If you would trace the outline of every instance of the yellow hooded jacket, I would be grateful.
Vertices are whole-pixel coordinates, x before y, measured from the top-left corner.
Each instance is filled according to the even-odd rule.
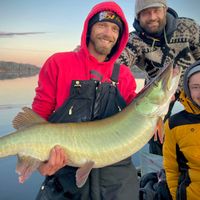
[[[184,105],[185,109],[169,118],[165,124],[165,141],[163,147],[163,153],[164,167],[166,171],[166,176],[169,189],[172,196],[173,200],[178,199],[184,199],[195,200],[200,199],[200,109],[193,104],[190,99],[186,97],[185,93],[182,90],[180,97],[180,102]]]

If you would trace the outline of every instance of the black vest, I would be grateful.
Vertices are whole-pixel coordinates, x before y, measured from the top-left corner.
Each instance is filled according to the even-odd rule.
[[[118,88],[117,90],[117,85],[120,65],[115,63],[111,79],[111,83],[106,82],[102,83],[96,80],[73,80],[71,85],[70,94],[69,98],[65,101],[63,105],[58,109],[49,117],[49,121],[54,123],[73,122],[77,122],[92,121],[98,119],[102,119],[110,116],[118,112],[123,109],[126,105],[125,101],[120,94]]]

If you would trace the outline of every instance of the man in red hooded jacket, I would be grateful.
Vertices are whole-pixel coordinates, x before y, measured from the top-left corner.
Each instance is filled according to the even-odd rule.
[[[38,85],[32,107],[34,111],[44,118],[53,123],[90,121],[107,117],[112,115],[118,112],[131,102],[135,96],[136,82],[129,68],[123,65],[119,65],[115,63],[127,43],[129,31],[126,19],[120,7],[114,1],[100,3],[94,6],[85,21],[81,39],[81,46],[78,52],[69,52],[57,53],[50,57],[45,63],[40,72]],[[41,166],[39,170],[41,174],[47,176],[36,199],[39,200],[45,199],[54,200],[72,199],[97,200],[104,199],[108,200],[112,199],[119,200],[138,199],[138,184],[136,171],[129,158],[113,165],[99,169],[92,169],[88,179],[82,188],[77,188],[75,181],[75,175],[77,168],[67,166],[67,159],[62,148],[58,146],[52,149],[48,161]]]

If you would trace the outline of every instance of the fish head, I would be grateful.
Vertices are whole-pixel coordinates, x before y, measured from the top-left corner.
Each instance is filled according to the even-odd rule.
[[[181,73],[181,69],[178,67],[173,68],[173,63],[171,63],[163,67],[163,68],[157,76],[153,79],[143,88],[141,92],[138,93],[137,98],[138,103],[137,104],[137,110],[140,110],[145,115],[151,115],[156,116],[154,115],[161,116],[162,114],[162,118],[167,113],[170,102],[177,89]]]
[[[162,83],[162,89],[165,93],[165,95],[168,91],[169,92],[174,94],[178,87],[178,85],[180,78],[182,70],[181,67],[177,66],[174,67],[172,62],[171,64],[170,62],[169,66],[166,67],[163,71],[164,72],[161,72],[160,80]]]
[[[147,88],[149,87],[148,98],[150,102],[155,104],[160,105],[170,98],[171,99],[175,93],[177,89],[181,73],[181,69],[178,66],[174,67],[172,62],[165,67],[161,71],[148,85]]]

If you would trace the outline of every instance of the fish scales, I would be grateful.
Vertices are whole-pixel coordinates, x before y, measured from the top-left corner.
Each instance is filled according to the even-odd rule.
[[[137,96],[132,103],[123,110],[115,115],[105,119],[90,122],[72,123],[49,123],[35,114],[31,109],[24,108],[24,113],[18,114],[14,121],[14,126],[17,130],[16,132],[6,135],[0,138],[0,157],[5,157],[11,155],[17,155],[19,156],[22,168],[28,164],[30,166],[33,160],[37,160],[38,164],[34,166],[31,172],[37,169],[37,168],[42,161],[48,160],[50,150],[56,145],[59,145],[63,147],[68,159],[68,165],[72,166],[81,167],[92,160],[92,167],[97,168],[110,165],[122,160],[132,155],[144,146],[154,134],[160,118],[163,118],[167,112],[171,97],[175,92],[180,78],[181,70],[176,75],[172,76],[172,66],[167,66],[164,71],[142,90]]]

